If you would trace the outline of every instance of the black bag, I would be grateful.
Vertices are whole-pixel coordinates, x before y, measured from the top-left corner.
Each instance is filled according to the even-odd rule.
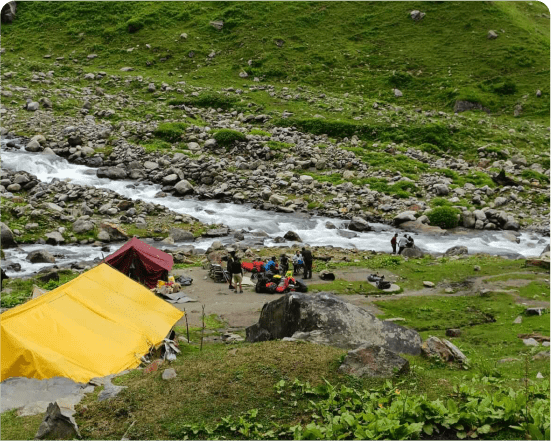
[[[391,283],[387,281],[385,281],[381,279],[381,280],[378,281],[376,285],[378,289],[385,290],[383,289],[387,289],[391,287]]]
[[[191,277],[181,275],[177,280],[176,278],[176,282],[183,286],[189,286],[192,284],[193,280]]]
[[[231,273],[234,274],[239,274],[242,272],[241,263],[239,259],[234,259],[231,263]]]
[[[367,278],[368,281],[372,282],[376,282],[380,281],[383,277],[380,276],[376,274],[370,274]]]
[[[334,273],[322,273],[320,276],[321,279],[324,280],[333,281],[335,280],[335,276]]]

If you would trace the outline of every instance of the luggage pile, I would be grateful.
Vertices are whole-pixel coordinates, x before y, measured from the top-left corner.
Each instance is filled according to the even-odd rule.
[[[255,287],[255,292],[259,293],[276,294],[284,294],[290,292],[300,292],[305,293],[308,289],[306,283],[291,276],[283,276],[270,272],[266,272],[259,275]]]

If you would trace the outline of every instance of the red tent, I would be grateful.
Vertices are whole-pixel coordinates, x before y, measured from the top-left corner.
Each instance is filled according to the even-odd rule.
[[[168,272],[173,268],[173,258],[171,255],[161,251],[134,237],[117,251],[105,259],[107,263],[124,274],[138,281],[151,288],[156,286],[158,280],[162,279],[167,280]]]

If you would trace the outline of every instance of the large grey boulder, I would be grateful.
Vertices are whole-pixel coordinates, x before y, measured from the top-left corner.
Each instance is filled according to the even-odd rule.
[[[401,229],[412,232],[426,234],[445,236],[449,234],[447,231],[437,226],[433,226],[427,225],[421,222],[417,219],[416,221],[407,221],[402,223],[398,225]]]
[[[348,229],[351,230],[361,232],[366,231],[370,231],[371,227],[368,223],[368,222],[363,219],[359,217],[353,217],[351,221],[348,225]]]
[[[254,342],[288,338],[348,349],[355,349],[365,344],[382,346],[396,353],[404,353],[418,355],[421,349],[421,338],[417,332],[386,321],[379,320],[374,315],[362,308],[342,300],[327,292],[323,292],[312,295],[290,293],[264,305],[258,323],[246,329],[247,341]]]
[[[55,263],[55,257],[51,254],[45,250],[37,250],[30,252],[26,257],[26,259],[32,263]]]
[[[465,255],[468,254],[468,248],[465,246],[454,246],[445,251],[444,255],[447,256]]]
[[[58,245],[64,242],[65,242],[65,240],[62,235],[62,234],[57,231],[53,231],[45,234],[46,238],[46,243],[49,244],[54,245]]]
[[[372,345],[362,345],[358,349],[350,350],[338,370],[342,373],[360,377],[373,377],[386,378],[409,372],[409,362],[395,353],[382,346]]]
[[[43,150],[44,149],[37,140],[32,140],[26,145],[25,150],[31,152],[39,152]]]
[[[301,238],[300,237],[296,232],[292,231],[289,231],[283,236],[286,240],[291,241],[302,242]]]
[[[417,213],[414,211],[406,211],[399,214],[393,218],[394,225],[398,225],[404,222],[411,221],[415,221],[416,219],[415,214]]]
[[[80,218],[75,221],[72,226],[73,231],[78,234],[87,232],[92,230],[95,228],[95,224],[89,219],[87,218],[83,218],[85,219]]]
[[[176,228],[171,228],[169,231],[169,236],[173,238],[175,242],[188,241],[192,241],[194,240],[194,236],[191,232],[183,230]]]
[[[74,411],[60,406],[55,402],[49,404],[43,420],[35,436],[35,439],[68,439],[81,438],[81,436],[76,422],[73,417]]]
[[[413,247],[407,247],[402,251],[401,256],[411,258],[420,258],[424,257],[424,253],[421,249],[414,245]]]
[[[0,221],[0,238],[1,248],[4,249],[12,248],[17,247],[17,243],[15,242],[14,235],[10,228],[4,223]]]
[[[125,179],[128,175],[126,171],[123,169],[119,167],[102,167],[98,169],[96,173],[97,177],[101,178],[118,179]]]
[[[184,179],[177,183],[174,187],[175,191],[179,194],[183,195],[191,193],[193,193],[194,189],[192,185],[188,181]]]
[[[1,12],[1,23],[12,23],[15,18],[16,14],[16,9],[17,9],[15,1],[9,1],[2,7]]]

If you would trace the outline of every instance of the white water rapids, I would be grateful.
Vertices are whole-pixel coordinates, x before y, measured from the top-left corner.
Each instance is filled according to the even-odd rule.
[[[346,224],[344,220],[313,216],[279,213],[257,210],[245,205],[188,199],[182,199],[171,196],[155,199],[155,195],[161,190],[161,185],[150,185],[128,180],[113,180],[96,177],[96,169],[80,165],[71,164],[59,156],[30,153],[22,149],[16,150],[2,150],[2,165],[5,169],[26,171],[37,176],[40,181],[49,182],[54,178],[70,181],[77,184],[113,190],[124,196],[165,206],[177,213],[188,214],[205,223],[222,223],[234,229],[244,229],[250,232],[264,230],[269,236],[265,242],[265,246],[280,246],[272,241],[275,237],[282,236],[289,230],[296,232],[302,239],[305,244],[312,246],[331,246],[364,250],[391,251],[390,240],[396,229],[382,224],[372,224],[373,231],[362,233],[356,233],[358,237],[348,238],[339,235],[339,229],[328,229],[324,226],[328,220],[339,228]],[[471,254],[480,252],[503,255],[519,254],[525,256],[535,256],[540,254],[548,242],[550,238],[539,237],[533,233],[522,233],[518,244],[505,238],[500,231],[473,231],[465,234],[442,236],[414,235],[416,245],[422,249],[431,253],[442,253],[453,246],[462,245],[466,246]],[[49,264],[30,264],[25,258],[28,252],[38,249],[45,249],[57,256],[57,263],[65,263],[96,258],[102,255],[100,248],[87,245],[70,246],[22,245],[21,250],[5,249],[6,260],[22,264],[22,270],[17,273],[7,273],[11,276],[20,276],[34,272]],[[215,239],[202,239],[193,243],[195,247],[206,249]],[[234,239],[229,237],[220,239],[224,243],[231,243]],[[111,244],[110,252],[114,251],[122,244]],[[5,140],[1,140],[3,148]]]

